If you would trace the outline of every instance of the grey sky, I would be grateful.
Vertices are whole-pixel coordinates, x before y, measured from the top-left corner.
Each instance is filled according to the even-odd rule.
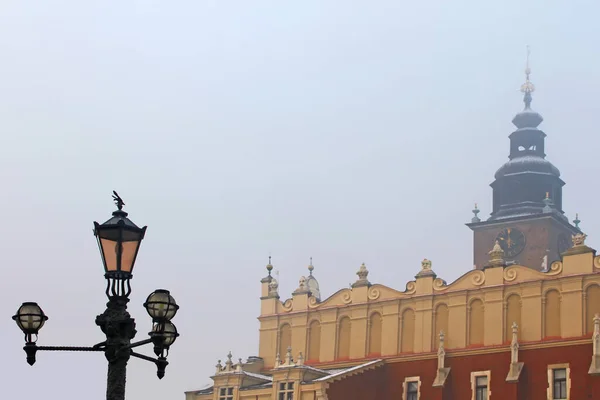
[[[571,220],[578,211],[591,246],[600,246],[597,175],[600,73],[598,1],[333,1],[60,1],[32,2],[3,0],[0,11],[0,107],[3,228],[0,232],[0,264],[4,271],[0,341],[4,346],[2,399],[104,399],[106,362],[100,354],[40,353],[33,369],[26,364],[21,333],[10,318],[22,301],[37,301],[51,318],[40,334],[40,345],[90,345],[103,339],[93,320],[104,308],[102,268],[92,232],[92,220],[105,221],[113,210],[109,194],[115,188],[124,199],[132,220],[149,228],[136,267],[130,311],[137,319],[138,338],[145,338],[151,324],[141,304],[150,291],[168,287],[182,307],[174,321],[182,335],[173,347],[165,379],[157,380],[154,366],[136,359],[129,362],[128,395],[130,399],[183,399],[183,391],[205,385],[216,361],[232,349],[235,358],[258,354],[259,282],[270,251],[279,274],[283,298],[295,288],[312,255],[324,298],[353,281],[360,263],[367,262],[371,281],[402,289],[427,256],[440,277],[450,281],[472,268],[472,234],[466,226],[475,200],[487,218],[491,205],[491,183],[495,171],[507,158],[512,116],[523,107],[518,88],[524,79],[525,45],[531,44],[532,80],[537,86],[532,107],[544,116],[548,158],[559,167],[565,180],[564,207]]]

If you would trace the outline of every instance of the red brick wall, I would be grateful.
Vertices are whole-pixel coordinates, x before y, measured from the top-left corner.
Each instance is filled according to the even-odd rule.
[[[383,393],[387,386],[384,375],[382,374],[384,366],[371,370],[365,371],[364,373],[348,377],[339,381],[332,382],[327,392],[328,400],[381,400],[386,398]]]
[[[518,383],[507,383],[505,380],[509,370],[510,352],[492,353],[468,356],[446,356],[446,366],[452,369],[443,389],[433,388],[432,384],[436,374],[437,359],[388,363],[379,368],[332,383],[327,392],[330,400],[402,400],[402,385],[406,377],[421,376],[421,400],[471,400],[471,385],[470,376],[473,371],[491,371],[490,389],[492,394],[491,399],[504,400],[547,400],[546,391],[548,386],[547,371],[548,365],[566,363],[570,364],[571,392],[571,400],[585,400],[589,399],[600,400],[600,378],[588,375],[592,351],[592,343],[540,349],[520,350],[519,360],[525,363]]]

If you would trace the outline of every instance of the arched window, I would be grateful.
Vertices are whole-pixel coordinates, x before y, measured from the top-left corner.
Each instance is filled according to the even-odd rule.
[[[544,329],[544,337],[548,338],[557,337],[561,337],[561,324],[560,295],[557,290],[551,290],[546,292],[545,301],[544,320],[545,318]]]
[[[337,359],[348,359],[350,355],[350,349],[351,327],[351,322],[349,317],[344,317],[340,319],[338,329],[338,344]]]
[[[586,333],[593,333],[594,329],[594,323],[593,321],[595,314],[600,314],[600,286],[596,285],[590,285],[586,290]]]
[[[412,352],[414,349],[415,320],[415,312],[411,309],[407,309],[402,313],[401,347],[401,353]]]
[[[369,339],[368,355],[381,355],[382,330],[382,316],[378,313],[373,313],[370,318]]]
[[[280,327],[279,338],[279,343],[278,352],[282,360],[284,359],[288,349],[291,345],[292,340],[291,335],[291,326],[288,324],[284,324]]]
[[[448,343],[449,333],[449,326],[448,322],[449,316],[449,312],[448,308],[446,304],[441,304],[436,307],[433,337],[433,348],[438,350],[439,344],[439,336],[441,331],[443,331],[445,336],[445,343]]]
[[[507,299],[506,305],[505,328],[505,341],[512,341],[512,324],[514,323],[518,324],[519,332],[521,331],[521,301],[520,296],[516,294],[511,294]]]
[[[476,299],[478,300],[474,300],[470,303],[469,324],[469,345],[484,345],[484,306],[482,300]]]
[[[308,361],[319,361],[320,353],[320,341],[321,329],[320,324],[317,320],[310,322],[309,329],[309,341],[308,345],[309,347],[308,356]]]

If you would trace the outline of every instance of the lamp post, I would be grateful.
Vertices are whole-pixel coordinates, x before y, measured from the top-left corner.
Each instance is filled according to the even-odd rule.
[[[109,220],[102,224],[94,223],[94,234],[97,239],[105,271],[107,303],[107,308],[103,313],[97,316],[95,321],[105,335],[107,340],[90,347],[52,346],[38,346],[36,342],[39,331],[48,319],[36,302],[24,302],[13,317],[25,336],[25,349],[27,362],[31,365],[35,364],[37,351],[92,351],[103,352],[108,362],[107,390],[106,395],[107,400],[125,400],[126,366],[131,356],[152,362],[157,366],[157,375],[160,380],[164,376],[169,348],[179,335],[175,326],[171,321],[179,308],[174,299],[167,290],[159,289],[149,295],[144,305],[152,320],[152,327],[147,340],[131,343],[136,334],[135,321],[127,311],[127,305],[131,291],[130,280],[140,246],[145,234],[146,227],[140,228],[127,218],[128,214],[123,209],[124,203],[117,193],[113,192],[117,209]],[[156,358],[137,353],[132,349],[147,344],[153,344]]]

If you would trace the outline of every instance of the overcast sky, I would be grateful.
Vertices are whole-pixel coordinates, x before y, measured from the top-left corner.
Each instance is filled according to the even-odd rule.
[[[216,362],[231,350],[236,358],[257,355],[260,284],[270,252],[280,276],[280,294],[285,299],[296,287],[312,255],[324,298],[354,281],[360,263],[368,264],[370,280],[402,290],[419,269],[422,258],[430,258],[438,275],[450,282],[472,267],[472,233],[465,225],[477,200],[486,219],[491,207],[492,174],[507,160],[512,116],[521,109],[526,47],[531,45],[532,80],[537,87],[532,107],[544,116],[548,158],[561,170],[564,181],[564,208],[571,221],[578,211],[590,245],[600,246],[598,137],[600,78],[598,1],[507,0],[503,1],[365,1],[339,0],[272,1],[144,0],[116,1],[4,1],[0,1],[0,160],[2,224],[0,246],[2,317],[0,321],[2,399],[104,400],[107,363],[101,353],[39,353],[35,367],[26,365],[22,335],[10,318],[23,301],[38,301],[50,318],[40,335],[40,345],[91,345],[103,339],[93,319],[105,309],[103,269],[92,232],[92,221],[104,222],[112,213],[111,190],[119,191],[134,223],[149,226],[136,266],[130,313],[137,318],[138,339],[145,339],[151,323],[141,304],[154,288],[169,288],[182,308],[174,321],[182,335],[173,346],[165,378],[159,382],[153,365],[134,358],[128,365],[128,399],[183,399],[183,392],[208,384]]]

